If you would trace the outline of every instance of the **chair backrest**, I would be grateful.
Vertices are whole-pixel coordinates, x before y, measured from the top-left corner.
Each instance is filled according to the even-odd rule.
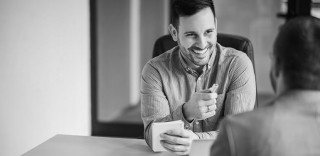
[[[252,62],[254,70],[255,70],[254,55],[253,48],[252,44],[250,40],[246,38],[241,36],[228,34],[218,33],[217,36],[217,42],[223,46],[226,47],[230,47],[243,52],[246,53]],[[156,41],[154,46],[152,58],[157,56],[176,46],[177,44],[172,38],[170,34],[161,37]],[[256,97],[256,102],[255,107],[259,106],[258,105],[258,100]]]

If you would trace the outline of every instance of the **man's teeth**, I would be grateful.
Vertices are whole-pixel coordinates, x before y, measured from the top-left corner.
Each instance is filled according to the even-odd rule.
[[[198,54],[202,54],[206,52],[207,48],[203,50],[193,50],[194,52]]]

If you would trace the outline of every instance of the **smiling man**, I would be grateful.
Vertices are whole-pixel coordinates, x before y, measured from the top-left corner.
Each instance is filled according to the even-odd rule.
[[[181,155],[188,154],[193,139],[215,139],[217,135],[217,131],[218,123],[223,117],[252,110],[254,106],[256,98],[256,87],[253,66],[246,54],[231,48],[224,47],[217,43],[217,23],[214,6],[212,0],[175,0],[172,4],[172,22],[168,28],[173,38],[179,45],[157,57],[150,60],[144,67],[141,78],[141,114],[144,124],[144,137],[149,146],[152,147],[152,133],[151,124],[157,122],[165,122],[179,120],[183,120],[185,127],[183,130],[171,130],[161,135],[164,140],[161,143],[164,148],[174,153]],[[216,84],[220,85],[214,93],[209,89]]]

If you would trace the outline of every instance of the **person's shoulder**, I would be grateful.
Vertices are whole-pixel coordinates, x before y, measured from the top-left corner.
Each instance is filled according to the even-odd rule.
[[[176,60],[178,60],[179,51],[179,47],[175,47],[171,49],[158,56],[151,59],[145,64],[142,71],[142,75],[153,75],[151,74],[156,75],[153,73],[156,73],[162,71],[168,71],[170,68],[171,64],[174,64]]]
[[[221,53],[222,55],[226,57],[242,57],[247,56],[246,53],[243,52],[238,50],[231,47],[224,47],[223,45],[219,44],[218,45],[219,49],[220,47]]]
[[[178,57],[179,52],[179,48],[180,47],[176,46],[171,49],[163,53],[158,56],[154,57],[155,58],[150,59],[148,63],[153,64],[160,64],[166,62],[168,62]]]
[[[268,122],[269,123],[274,120],[274,115],[276,111],[275,103],[277,102],[273,101],[271,102],[253,110],[248,112],[238,114],[226,117],[224,122],[234,129],[237,130],[250,131],[256,129],[264,129],[265,126],[268,126]]]
[[[225,47],[219,44],[218,43],[218,47],[221,52],[221,61],[224,62],[235,61],[235,60],[241,63],[251,63],[251,60],[250,59],[246,53],[235,49],[230,47]]]

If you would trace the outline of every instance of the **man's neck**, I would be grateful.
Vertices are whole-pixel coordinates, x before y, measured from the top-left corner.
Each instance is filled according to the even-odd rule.
[[[204,65],[198,66],[200,65],[197,65],[192,62],[186,57],[185,58],[184,54],[182,54],[184,60],[189,67],[194,70],[201,75],[202,71],[203,71]]]

